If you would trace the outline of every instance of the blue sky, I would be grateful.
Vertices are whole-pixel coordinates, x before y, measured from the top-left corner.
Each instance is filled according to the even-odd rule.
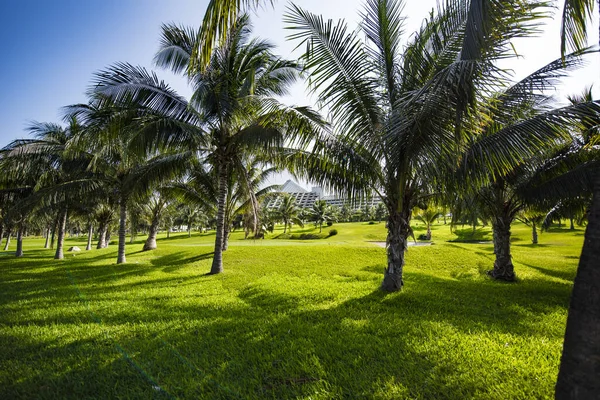
[[[29,121],[59,121],[61,106],[85,101],[84,93],[94,72],[120,60],[152,68],[152,57],[157,48],[161,22],[173,22],[195,26],[200,24],[207,0],[77,0],[32,1],[28,0],[3,0],[0,4],[0,34],[4,41],[3,56],[0,65],[0,107],[2,118],[0,130],[0,147],[14,139],[26,135],[25,128]],[[558,22],[550,21],[544,34],[539,38],[526,40],[516,44],[517,50],[524,56],[510,65],[518,76],[523,76],[550,61],[558,56]],[[279,0],[275,9],[259,10],[253,18],[256,35],[269,39],[278,45],[282,55],[290,58],[293,45],[285,40],[282,17],[287,1]],[[298,5],[331,18],[343,17],[353,24],[357,21],[362,0],[297,0]],[[593,57],[588,68],[577,72],[557,94],[576,93],[587,84],[599,81],[599,57]],[[405,29],[407,33],[413,32],[435,4],[435,0],[406,1],[405,14],[409,17]],[[188,94],[184,79],[160,70],[159,75],[183,94]],[[311,103],[302,85],[294,88],[290,102],[297,104]],[[591,37],[596,38],[597,28],[593,27]]]

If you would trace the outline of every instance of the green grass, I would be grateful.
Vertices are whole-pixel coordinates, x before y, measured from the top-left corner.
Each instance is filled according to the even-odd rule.
[[[569,297],[583,239],[583,230],[541,233],[539,246],[530,245],[529,228],[519,225],[514,226],[513,256],[519,280],[516,284],[493,283],[483,273],[493,265],[492,245],[447,242],[456,238],[444,224],[433,227],[433,245],[408,249],[404,292],[385,295],[378,290],[385,264],[385,250],[370,242],[386,240],[385,224],[334,224],[339,235],[319,240],[243,240],[241,233],[234,233],[225,256],[225,274],[209,277],[213,235],[176,234],[159,240],[159,250],[141,253],[143,238],[128,247],[128,264],[115,266],[116,248],[67,254],[64,261],[52,261],[52,251],[41,249],[41,239],[25,239],[25,258],[15,259],[10,252],[0,253],[0,398],[87,398],[320,399],[357,398],[380,399],[518,399],[551,398],[558,368]],[[312,227],[292,230],[294,234],[319,232]],[[84,239],[71,238],[66,244],[84,246]],[[416,236],[425,227],[415,225]]]

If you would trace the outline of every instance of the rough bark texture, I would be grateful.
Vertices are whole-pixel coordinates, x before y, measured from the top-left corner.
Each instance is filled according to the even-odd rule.
[[[387,292],[392,292],[401,290],[403,285],[403,268],[405,261],[405,252],[407,248],[407,241],[410,230],[409,225],[409,218],[406,212],[402,213],[395,211],[389,213],[387,225],[388,230],[387,241],[387,267],[384,274],[384,279],[380,288]]]
[[[538,238],[537,227],[535,223],[533,223],[532,226],[532,243],[534,244],[538,244]]]
[[[93,224],[91,223],[89,223],[88,230],[88,238],[86,247],[86,251],[87,251],[91,250],[92,246],[93,228]]]
[[[158,220],[154,219],[153,218],[149,231],[149,235],[144,245],[143,250],[143,251],[147,251],[156,249],[157,247],[156,239],[158,231]]]
[[[592,206],[589,217],[582,251],[571,297],[562,356],[556,389],[556,399],[600,399],[600,270],[598,261],[600,257],[600,174],[596,181]]]
[[[217,274],[223,272],[222,253],[225,219],[225,213],[227,189],[227,177],[226,166],[221,166],[219,173],[219,193],[218,202],[217,223],[215,243],[213,260],[210,273],[213,274]]]
[[[427,224],[427,228],[426,237],[427,240],[431,240],[432,235],[431,226],[430,224]]]
[[[223,243],[222,250],[225,251],[228,249],[228,245],[230,233],[229,224],[226,222],[224,226],[223,241]]]
[[[119,234],[118,251],[117,264],[121,264],[126,262],[125,248],[126,246],[126,220],[127,216],[126,199],[121,199],[120,204],[120,215]]]
[[[0,246],[1,244],[3,239],[4,229],[4,228],[1,224],[0,227]]]
[[[57,214],[56,218],[52,227],[52,232],[51,237],[50,248],[54,250],[56,238],[56,233],[58,229],[60,217],[61,217],[61,212],[60,210]]]
[[[22,242],[23,234],[23,229],[21,228],[19,228],[17,232],[17,246],[15,254],[16,257],[22,257],[23,255],[23,240]]]
[[[98,232],[98,238],[97,249],[102,249],[107,247],[106,236],[107,232],[107,228],[105,224],[100,224]]]
[[[10,244],[11,236],[12,233],[10,229],[7,232],[6,243],[5,241],[4,251],[7,251]]]
[[[46,230],[45,235],[45,242],[44,249],[48,249],[50,246],[50,241],[51,229],[49,226]]]
[[[510,245],[510,241],[511,233],[510,229],[511,219],[507,217],[497,217],[492,220],[493,237],[495,254],[496,257],[493,270],[489,271],[488,273],[492,278],[511,282],[515,280],[514,265],[513,267]]]
[[[66,209],[61,212],[61,215],[59,219],[58,230],[57,246],[54,259],[64,259],[64,242],[66,226],[67,218],[68,213]]]

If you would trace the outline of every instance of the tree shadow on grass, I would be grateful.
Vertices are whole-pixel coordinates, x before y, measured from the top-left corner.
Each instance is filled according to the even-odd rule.
[[[205,260],[212,259],[214,255],[214,252],[210,252],[192,256],[188,256],[188,253],[178,252],[180,253],[173,253],[162,256],[155,258],[150,261],[152,265],[160,267],[166,267],[162,269],[165,272],[174,272],[191,264]]]
[[[562,279],[566,281],[570,284],[575,280],[576,270],[558,270],[540,267],[541,266],[535,266],[530,264],[522,263],[526,266],[540,272],[545,275],[556,278]]]

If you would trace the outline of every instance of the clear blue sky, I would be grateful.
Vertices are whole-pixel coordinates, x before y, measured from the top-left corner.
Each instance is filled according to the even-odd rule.
[[[55,0],[51,1],[3,0],[0,4],[0,34],[4,41],[0,66],[0,108],[2,117],[0,128],[0,147],[14,139],[26,135],[24,129],[29,121],[59,121],[60,106],[86,101],[84,94],[93,73],[119,60],[152,68],[152,58],[158,46],[160,23],[175,22],[196,27],[200,24],[207,0]],[[558,23],[550,21],[546,32],[541,38],[528,40],[517,44],[517,49],[524,57],[513,65],[517,75],[523,76],[558,56]],[[286,42],[281,17],[288,1],[278,0],[276,9],[259,10],[254,18],[256,35],[269,39],[280,46],[280,53],[290,58],[293,45]],[[329,17],[343,17],[352,23],[357,22],[362,0],[298,0],[296,4]],[[564,94],[578,92],[584,85],[599,81],[599,58],[595,57],[588,68],[577,73],[563,89]],[[405,30],[412,33],[435,4],[435,0],[408,1],[404,13],[409,19]],[[159,71],[159,75],[183,94],[188,94],[185,81],[164,71]],[[294,88],[291,101],[296,104],[310,103],[302,86]],[[591,36],[595,39],[597,30],[593,27]]]

